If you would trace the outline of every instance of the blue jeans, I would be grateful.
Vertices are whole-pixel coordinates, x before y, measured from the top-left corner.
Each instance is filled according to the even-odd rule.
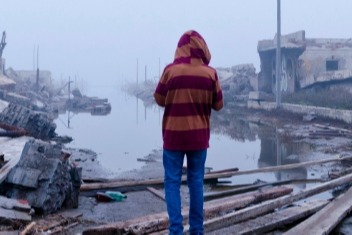
[[[169,218],[169,232],[173,235],[183,234],[183,217],[181,213],[181,200],[180,191],[183,162],[185,154],[187,157],[187,180],[190,196],[189,222],[190,228],[190,234],[203,234],[203,205],[204,201],[203,192],[203,185],[204,173],[207,150],[193,151],[172,151],[163,149],[164,178],[165,196],[167,206],[167,210]]]

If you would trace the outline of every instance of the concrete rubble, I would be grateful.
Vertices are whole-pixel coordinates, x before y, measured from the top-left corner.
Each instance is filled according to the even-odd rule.
[[[54,121],[60,111],[73,110],[80,112],[90,112],[96,115],[105,115],[110,112],[111,106],[107,99],[84,96],[77,89],[72,91],[68,89],[70,82],[60,85],[52,84],[51,71],[34,71],[16,70],[5,67],[5,59],[1,56],[6,44],[4,40],[4,32],[0,47],[0,168],[0,224],[8,220],[29,221],[32,215],[46,215],[54,213],[64,208],[77,208],[79,203],[79,195],[82,178],[82,168],[77,166],[71,158],[71,152],[66,149],[64,144],[73,140],[69,137],[59,136],[55,133],[56,125]]]
[[[47,113],[32,110],[28,108],[14,103],[10,103],[8,107],[0,113],[0,123],[5,124],[9,126],[13,126],[24,129],[29,135],[39,139],[47,140],[52,138],[56,136],[55,130],[56,126],[52,119],[50,119]]]
[[[77,168],[69,162],[69,154],[62,151],[62,145],[53,145],[42,141],[34,140],[30,140],[25,145],[19,162],[9,173],[5,184],[6,192],[6,196],[10,198],[21,199],[26,199],[35,210],[44,214],[52,213],[63,207],[76,208],[78,204],[79,189],[81,184],[81,168]]]

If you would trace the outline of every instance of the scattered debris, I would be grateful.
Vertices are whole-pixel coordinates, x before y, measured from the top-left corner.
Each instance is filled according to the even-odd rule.
[[[303,121],[308,121],[309,122],[315,120],[317,117],[315,113],[313,112],[312,112],[308,113],[308,114],[303,116]]]

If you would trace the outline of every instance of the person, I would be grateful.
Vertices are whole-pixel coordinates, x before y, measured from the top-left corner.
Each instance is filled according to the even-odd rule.
[[[169,234],[183,234],[183,217],[181,213],[181,201],[180,190],[184,157],[187,156],[187,183],[190,195],[189,218],[189,230],[190,234],[204,234],[203,222],[204,218],[203,213],[203,206],[204,202],[203,193],[203,184],[205,164],[210,136],[210,117],[212,109],[218,111],[223,107],[223,99],[221,87],[218,78],[216,70],[208,65],[210,61],[211,57],[207,44],[201,35],[193,29],[184,33],[179,40],[176,50],[173,63],[166,66],[155,90],[154,95],[154,99],[158,105],[164,107],[162,126],[163,148],[164,183],[166,204],[169,221]]]

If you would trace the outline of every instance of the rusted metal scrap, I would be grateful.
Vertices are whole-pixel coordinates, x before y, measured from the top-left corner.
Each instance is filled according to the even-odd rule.
[[[0,131],[0,136],[3,137],[18,137],[23,136],[28,134],[28,133],[25,129],[18,127],[10,125],[4,123],[0,123],[0,128],[4,129],[4,131]]]

